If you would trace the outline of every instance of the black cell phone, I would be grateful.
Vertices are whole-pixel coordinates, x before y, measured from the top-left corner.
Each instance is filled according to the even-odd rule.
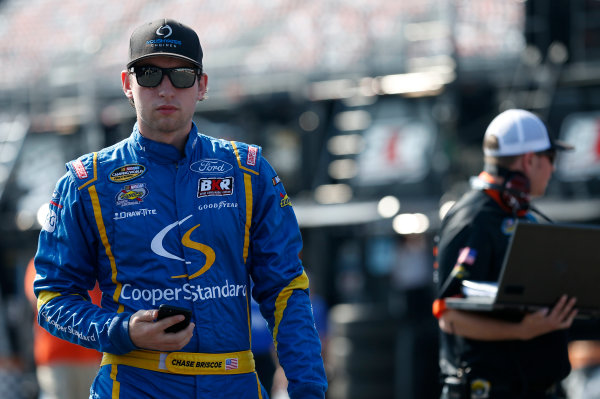
[[[165,329],[165,332],[170,333],[175,333],[184,329],[190,324],[192,312],[188,309],[183,308],[165,304],[160,304],[158,311],[157,321],[168,317],[177,315],[181,314],[185,316],[184,320],[180,322]]]

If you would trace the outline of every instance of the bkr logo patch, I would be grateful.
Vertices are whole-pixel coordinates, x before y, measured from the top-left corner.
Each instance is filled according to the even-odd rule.
[[[198,192],[197,194],[198,198],[209,196],[220,196],[231,195],[233,192],[233,187],[234,177],[226,177],[224,178],[203,178],[199,179],[198,184]]]

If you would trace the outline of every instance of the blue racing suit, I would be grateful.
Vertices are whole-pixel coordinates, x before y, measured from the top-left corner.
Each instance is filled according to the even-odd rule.
[[[318,335],[315,329],[308,291],[308,280],[298,256],[302,246],[300,233],[290,201],[279,178],[261,154],[261,147],[217,139],[200,134],[193,123],[183,156],[175,147],[144,138],[135,126],[130,137],[99,152],[85,155],[67,164],[67,173],[58,181],[50,203],[49,213],[41,232],[35,262],[37,273],[34,288],[38,297],[39,323],[57,337],[104,352],[102,366],[90,392],[93,398],[171,397],[176,398],[268,398],[257,377],[251,350],[250,287],[269,326],[279,358],[288,379],[290,398],[323,398],[327,387]],[[130,315],[141,309],[156,309],[163,303],[191,309],[195,330],[191,341],[179,352],[164,353],[137,348],[129,338],[128,326]],[[96,279],[103,293],[101,309],[90,302],[87,291],[93,289]]]

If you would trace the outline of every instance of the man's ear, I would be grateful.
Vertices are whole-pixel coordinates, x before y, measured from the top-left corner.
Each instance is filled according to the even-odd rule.
[[[199,83],[198,86],[199,91],[198,92],[198,101],[200,101],[204,100],[207,90],[207,79],[208,79],[206,74],[203,74],[197,78]]]
[[[123,70],[121,73],[121,77],[123,90],[127,98],[132,99],[133,95],[131,87],[131,75],[127,70]]]

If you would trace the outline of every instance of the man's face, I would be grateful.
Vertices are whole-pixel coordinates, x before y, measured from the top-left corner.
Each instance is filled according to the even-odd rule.
[[[127,97],[133,100],[136,111],[138,124],[140,131],[145,137],[161,142],[172,144],[180,148],[181,143],[184,143],[191,126],[192,119],[197,101],[203,99],[206,91],[206,75],[198,76],[191,88],[178,88],[174,87],[169,77],[165,75],[159,85],[155,87],[143,87],[138,84],[135,75],[123,70],[122,75],[123,89]],[[154,66],[162,68],[193,67],[191,63],[176,58],[163,56],[155,56],[139,62],[135,66]]]
[[[534,197],[538,197],[544,195],[549,181],[554,171],[554,157],[552,153],[532,153],[529,161],[528,176],[530,180],[531,196]]]

